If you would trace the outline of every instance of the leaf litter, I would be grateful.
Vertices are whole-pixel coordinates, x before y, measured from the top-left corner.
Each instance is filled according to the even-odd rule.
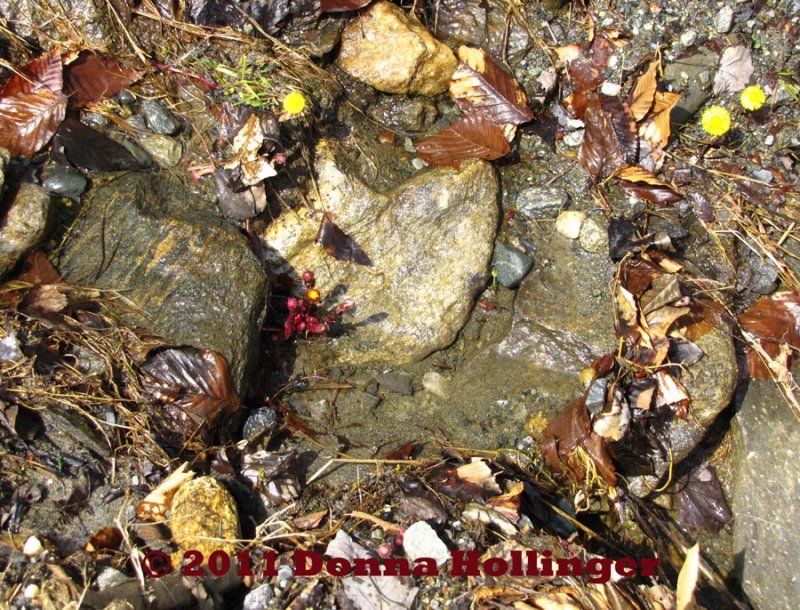
[[[366,478],[357,495],[370,491],[378,501],[400,493],[400,513],[384,513],[391,533],[416,520],[406,513],[424,510],[442,523],[462,502],[464,520],[486,526],[479,539],[486,557],[499,557],[514,549],[542,548],[542,541],[493,543],[496,535],[527,536],[519,518],[534,492],[554,500],[565,484],[548,478],[553,471],[576,487],[575,500],[597,501],[596,486],[608,491],[604,501],[617,506],[614,488],[631,469],[630,456],[660,450],[656,433],[664,417],[689,417],[691,397],[681,382],[682,371],[704,357],[694,341],[716,324],[721,312],[694,290],[669,238],[621,220],[614,225],[611,258],[622,262],[613,287],[620,349],[592,362],[589,388],[545,428],[547,471],[520,455],[475,459],[443,452],[444,465],[419,467],[407,453],[390,454],[386,460],[404,462],[396,477],[385,473]],[[166,460],[176,450],[244,480],[265,506],[280,507],[301,497],[295,454],[251,446],[218,448],[228,438],[210,433],[240,409],[224,359],[208,350],[168,345],[121,327],[102,312],[101,295],[66,286],[42,264],[27,277],[30,286],[5,285],[2,298],[29,318],[12,323],[74,335],[75,321],[99,332],[91,340],[118,333],[123,350],[105,352],[117,371],[105,388],[89,387],[87,395],[97,398],[120,381],[123,370],[145,373],[140,385],[130,378],[125,400],[150,399],[161,411],[124,414],[132,431],[171,442],[154,446],[151,455],[165,470],[148,474],[147,485],[156,488],[153,516],[168,513],[169,493],[156,484],[172,469]],[[638,199],[666,207],[681,200],[676,181],[659,175],[671,134],[670,115],[681,95],[661,89],[659,61],[647,58],[627,97],[598,94],[610,55],[627,41],[610,30],[590,35],[591,43],[558,48],[568,79],[564,106],[588,126],[578,157],[598,191],[610,180]],[[516,126],[534,119],[521,84],[483,50],[465,50],[449,91],[465,117],[416,146],[420,156],[433,164],[455,166],[470,158],[497,159],[511,153]],[[85,51],[65,67],[66,89],[58,81],[62,61],[44,56],[24,69],[28,79],[6,81],[0,99],[34,95],[53,107],[34,109],[11,152],[31,156],[44,147],[61,124],[65,91],[76,105],[92,105],[134,82],[139,75],[107,56]],[[234,151],[214,172],[221,201],[246,192],[252,199],[221,207],[235,220],[249,220],[267,209],[264,181],[276,176],[270,143],[252,115],[227,134]],[[754,377],[765,375],[764,354],[772,359],[767,368],[771,376],[788,374],[797,344],[780,326],[798,321],[791,311],[794,292],[755,307],[738,318],[749,338],[748,364]],[[634,594],[626,583],[589,588],[572,582],[532,594],[520,585],[482,586],[473,592],[481,604],[528,602],[541,608],[567,604],[578,608],[583,594],[602,606]],[[680,480],[679,515],[688,526],[713,530],[728,521],[723,504],[708,469],[701,469]],[[327,511],[317,510],[292,521],[298,529],[312,533],[316,545],[330,539],[329,554],[369,557],[383,556],[385,546],[374,543],[373,530],[355,519],[349,523],[351,534],[323,527]],[[112,147],[69,122],[55,146],[70,162],[91,171],[107,169],[102,159]],[[343,586],[342,602],[369,607],[418,593],[412,580],[393,590],[381,579]],[[367,254],[326,215],[321,224],[318,243],[337,259],[369,265]],[[749,79],[747,53],[727,50],[715,85],[732,92]],[[699,552],[691,551],[679,581],[680,604],[688,605],[696,586]],[[23,368],[32,349],[44,360],[60,351],[34,335],[18,344]],[[283,434],[324,437],[283,405]],[[96,552],[120,546],[111,530],[96,529],[87,539]],[[322,3],[321,13],[357,10],[370,2],[330,0]],[[317,581],[298,591],[296,608],[317,601],[321,587]],[[262,534],[293,537],[282,523],[265,521]],[[650,587],[650,600],[673,604],[672,591]],[[206,17],[231,25],[240,23],[225,11],[208,11]],[[572,554],[586,551],[553,535],[548,541]],[[102,152],[87,160],[79,148],[91,140]],[[154,412],[161,418],[154,430],[144,433]],[[426,486],[435,488],[438,497],[422,495]],[[378,515],[380,501],[367,509]]]

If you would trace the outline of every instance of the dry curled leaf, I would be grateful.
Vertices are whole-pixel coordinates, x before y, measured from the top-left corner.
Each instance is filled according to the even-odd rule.
[[[192,470],[187,471],[188,463],[183,463],[179,468],[175,470],[143,499],[136,505],[136,514],[139,519],[150,521],[158,521],[163,519],[171,506],[172,498],[181,486],[193,478],[195,474]]]
[[[530,121],[533,117],[525,93],[515,78],[500,67],[481,49],[475,49],[462,45],[458,51],[460,63],[452,77],[449,90],[452,98],[465,113],[480,112],[499,125],[509,124],[518,125]]]
[[[431,165],[440,166],[460,167],[461,162],[467,159],[474,158],[489,160],[494,160],[504,156],[510,152],[510,147],[503,129],[485,116],[478,113],[472,113],[432,136],[416,144],[416,151],[419,156]]]
[[[549,423],[543,433],[542,453],[549,465],[558,473],[571,475],[580,480],[586,476],[586,463],[575,453],[580,449],[590,457],[597,471],[610,486],[616,486],[617,477],[605,440],[593,431],[588,411],[585,404],[586,393],[556,415]]]

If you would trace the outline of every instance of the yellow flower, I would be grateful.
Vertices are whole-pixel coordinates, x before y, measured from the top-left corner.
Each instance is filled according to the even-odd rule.
[[[701,116],[701,124],[704,130],[709,134],[716,137],[721,136],[728,132],[731,126],[731,117],[728,110],[718,105],[713,105],[706,109]]]
[[[766,95],[763,89],[757,85],[747,86],[741,93],[740,98],[741,105],[748,111],[755,111],[760,109],[766,101]]]
[[[285,112],[291,115],[296,115],[302,113],[306,106],[306,100],[303,94],[297,90],[286,95],[283,99],[282,105]]]

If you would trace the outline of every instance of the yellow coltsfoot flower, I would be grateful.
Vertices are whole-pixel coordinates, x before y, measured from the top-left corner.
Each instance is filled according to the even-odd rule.
[[[730,130],[731,124],[731,117],[729,111],[723,107],[718,105],[713,105],[706,109],[701,116],[701,124],[704,130],[709,134],[716,137],[722,136]]]
[[[284,111],[290,115],[297,115],[303,112],[306,106],[306,99],[302,93],[298,91],[294,91],[287,94],[283,99],[282,104]]]
[[[747,86],[741,93],[740,98],[741,105],[748,111],[756,111],[762,108],[767,99],[764,90],[758,85]]]

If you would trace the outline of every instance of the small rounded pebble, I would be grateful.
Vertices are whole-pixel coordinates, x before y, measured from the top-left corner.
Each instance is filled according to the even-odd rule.
[[[583,224],[587,217],[584,212],[576,211],[565,211],[560,213],[556,220],[555,228],[557,232],[566,238],[574,240],[578,238]]]
[[[26,556],[30,557],[34,557],[40,554],[44,549],[42,544],[40,540],[35,536],[30,536],[26,541],[23,547],[23,552]]]
[[[23,594],[24,598],[28,600],[31,600],[38,596],[40,592],[39,586],[35,584],[30,584],[25,587]]]

